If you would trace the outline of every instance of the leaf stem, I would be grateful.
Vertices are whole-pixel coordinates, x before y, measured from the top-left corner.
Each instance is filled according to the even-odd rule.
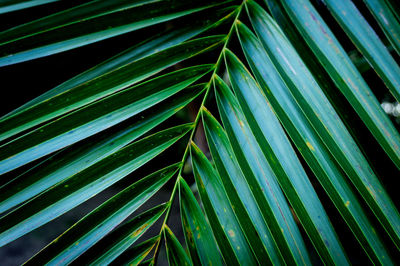
[[[235,27],[237,21],[241,13],[243,6],[247,0],[244,0],[238,7],[236,11],[237,13],[227,35],[222,49],[215,64],[215,67],[209,81],[205,86],[206,90],[202,101],[195,118],[194,122],[194,126],[190,134],[189,140],[186,146],[182,159],[180,168],[169,200],[168,205],[162,226],[161,227],[159,235],[162,234],[169,219],[172,205],[175,198],[176,192],[179,182],[182,177],[182,171],[189,154],[190,146],[198,126],[201,117],[200,113],[206,102],[211,89],[210,89],[218,70],[226,48],[230,40]],[[156,248],[150,265],[154,265],[156,262],[160,250],[161,236],[156,244]]]

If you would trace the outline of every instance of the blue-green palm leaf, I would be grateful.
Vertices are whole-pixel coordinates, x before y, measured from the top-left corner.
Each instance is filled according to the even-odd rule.
[[[0,0],[0,21],[6,21],[0,32],[0,76],[5,70],[4,80],[14,81],[13,70],[48,78],[73,55],[90,67],[83,72],[65,68],[67,79],[38,90],[35,83],[26,88],[19,87],[17,82],[2,85],[3,90],[23,95],[28,88],[33,99],[22,100],[14,110],[3,109],[0,119],[0,247],[6,251],[12,245],[23,242],[28,234],[74,213],[78,206],[90,208],[78,217],[70,227],[26,261],[27,265],[156,265],[162,260],[172,265],[311,265],[315,264],[348,265],[357,262],[392,266],[400,256],[400,215],[391,189],[400,173],[400,138],[398,123],[384,112],[398,115],[400,93],[399,40],[400,28],[398,4],[391,0],[364,0],[365,8],[359,1],[275,0],[94,0],[65,2],[56,0]],[[97,53],[94,61],[87,52],[93,48],[110,50],[111,59]],[[353,43],[363,57],[363,68],[348,52]],[[375,159],[372,147],[377,147],[387,170]],[[390,110],[381,108],[382,100],[394,102]],[[368,131],[363,142],[354,133]],[[1,101],[8,102],[4,92]],[[16,77],[25,82],[25,75]]]

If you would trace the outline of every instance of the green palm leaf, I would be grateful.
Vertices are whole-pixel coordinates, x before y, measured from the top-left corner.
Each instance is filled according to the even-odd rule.
[[[224,9],[217,9],[211,17],[209,11],[200,12],[185,17],[185,21],[181,21],[186,24],[186,20],[192,21],[190,26],[177,29],[173,29],[156,35],[134,46],[88,70],[64,82],[58,86],[50,90],[31,101],[18,108],[6,116],[9,116],[29,107],[33,106],[64,92],[111,72],[118,68],[129,65],[132,62],[134,62],[171,47],[179,44],[205,31],[222,23],[231,17],[234,12],[232,12],[232,8],[228,8]],[[163,68],[161,63],[159,67]]]
[[[137,62],[122,66],[116,70],[105,74],[95,79],[82,83],[77,86],[62,91],[52,97],[48,98],[43,101],[20,112],[4,118],[0,123],[2,128],[0,135],[0,139],[3,140],[32,127],[65,114],[70,111],[74,110],[128,87],[177,62],[195,55],[214,46],[221,42],[222,38],[220,35],[215,37],[208,37],[193,41],[171,48],[149,57],[147,57]],[[150,90],[135,86],[127,89],[119,96],[125,98],[127,91],[138,90]],[[176,77],[172,73],[171,75],[161,79],[165,81],[177,78],[184,79],[183,75]],[[166,85],[158,84],[161,78],[157,78],[152,84],[144,83],[153,87]],[[189,69],[186,73],[189,78],[192,73],[196,73],[196,69]],[[159,64],[154,64],[154,56],[158,59]],[[146,98],[143,95],[140,99]],[[178,71],[177,74],[183,72]]]
[[[394,127],[389,119],[380,107],[378,102],[370,89],[348,57],[343,49],[330,30],[308,1],[286,1],[284,5],[293,20],[307,42],[338,87],[383,148],[394,162],[400,170],[400,135]],[[389,80],[397,87],[396,81],[393,82],[393,78],[398,78],[396,72],[400,72],[398,66],[394,67],[388,67],[392,72],[392,79],[383,77],[385,80]],[[390,64],[390,55],[386,54],[389,59],[387,59],[383,62]],[[397,90],[390,89],[397,98]],[[373,65],[376,61],[367,56]],[[298,27],[307,23],[308,27]],[[377,58],[382,58],[385,53],[384,53]],[[368,40],[369,44],[373,41]],[[390,71],[384,71],[389,74]]]
[[[170,179],[177,169],[177,164],[161,170],[149,176],[144,178],[128,187],[104,203],[80,220],[67,231],[57,238],[27,262],[33,265],[42,264],[50,264],[54,265],[61,264],[68,264],[80,255],[131,214],[155,193]],[[141,227],[136,226],[134,233],[130,236],[127,243],[122,243],[128,246],[138,239],[140,235],[144,233],[146,228],[146,223],[151,221],[145,220],[140,222],[135,220],[133,224],[141,224]],[[107,256],[110,261],[117,256],[123,249],[119,251],[114,250]],[[153,213],[153,216],[159,217],[165,209],[165,205],[160,213]],[[148,214],[143,213],[143,216],[135,219],[145,219]]]
[[[397,52],[397,54],[400,54],[400,41],[398,37],[400,33],[400,24],[398,14],[396,15],[396,10],[390,8],[393,8],[390,2],[386,4],[386,1],[378,0],[379,1],[364,0],[365,3],[384,32],[384,33],[389,40],[393,47]],[[396,21],[396,16],[398,17]]]
[[[257,199],[260,208],[263,213],[264,219],[270,222],[270,229],[279,247],[282,251],[292,263],[306,264],[308,260],[306,249],[298,228],[291,213],[289,206],[279,185],[275,175],[254,136],[251,132],[243,114],[240,109],[239,105],[232,93],[225,83],[220,78],[216,82],[216,90],[220,113],[234,151],[245,177],[253,190],[253,193]]]
[[[59,0],[10,0],[5,0],[0,3],[0,14],[14,11],[32,7],[54,2],[59,1]]]
[[[113,40],[108,41],[113,57],[100,63],[87,62],[91,68],[64,81],[13,110],[4,110],[0,120],[0,246],[6,251],[10,243],[25,241],[22,237],[68,212],[100,194],[113,193],[107,201],[98,203],[61,235],[28,260],[26,264],[155,265],[162,257],[171,265],[202,265],[319,264],[351,264],[358,260],[355,250],[364,251],[362,263],[393,265],[400,255],[400,216],[390,188],[400,170],[400,133],[378,102],[383,100],[374,94],[376,83],[364,78],[346,50],[350,39],[372,67],[395,98],[400,99],[400,70],[397,54],[389,54],[388,42],[376,34],[375,20],[398,54],[399,16],[395,1],[364,1],[368,9],[350,0],[324,2],[345,33],[342,33],[317,0],[202,0],[92,0],[66,4],[56,0],[5,0],[0,3],[0,17],[18,19],[21,14],[32,16],[0,33],[0,71],[17,69],[36,64],[50,68],[47,58],[62,58],[82,51],[77,48],[95,43],[101,48],[104,40],[131,32],[125,39],[133,37],[132,45],[124,44],[129,49],[118,53]],[[371,148],[355,137],[355,132],[361,132],[353,120],[360,118],[376,143],[388,169],[375,160]],[[134,171],[145,178],[130,180]],[[161,194],[169,194],[169,199],[158,199]],[[48,76],[51,70],[41,69]],[[396,106],[390,113],[396,115]]]
[[[0,229],[1,246],[27,233],[57,217],[105,189],[121,179],[153,158],[175,142],[191,129],[192,125],[183,125],[163,131],[133,143],[114,153],[86,169],[59,183],[49,190],[13,211],[0,219],[2,221]]]
[[[266,221],[253,193],[250,188],[252,184],[247,181],[240,168],[235,155],[231,147],[226,133],[216,119],[205,109],[202,115],[206,134],[210,150],[223,185],[232,204],[235,206],[236,214],[241,225],[250,239],[254,239],[254,235],[261,235],[260,244],[253,240],[253,245],[258,245],[262,251],[267,252],[269,256],[264,256],[263,261],[268,259],[275,264],[281,264],[283,260],[282,256],[271,234]]]
[[[79,143],[64,150],[51,157],[39,166],[28,171],[0,188],[0,212],[4,212],[46,190],[54,185],[87,168],[132,142],[142,135],[174,114],[196,97],[204,85],[199,84],[185,89],[172,100],[167,100],[156,106],[157,110],[150,108],[149,110],[139,113],[132,124],[112,134],[103,134],[93,142],[91,138],[84,143],[86,144]]]
[[[288,93],[286,86],[273,66],[268,56],[262,48],[261,44],[245,25],[239,23],[238,28],[240,40],[249,63],[261,87],[255,90],[254,92],[268,99],[276,114],[299,150],[334,203],[364,248],[371,257],[375,259],[385,261],[389,258],[373,227],[368,220],[350,186],[347,184],[346,177],[332,159],[331,155],[314,130],[294,100]]]
[[[127,250],[119,256],[116,260],[109,264],[112,265],[141,265],[142,260],[144,260],[149,253],[153,248],[159,240],[159,236],[157,236],[147,240],[142,243]],[[144,262],[145,265],[149,265],[149,263]]]
[[[121,256],[125,257],[124,253],[129,252],[130,247],[158,220],[168,206],[162,204],[142,213],[124,224],[107,235],[74,261],[73,262],[74,265],[91,264],[95,265],[102,264],[108,264],[119,261]]]
[[[253,20],[256,30],[260,29],[260,39],[269,55],[275,66],[280,72],[292,94],[295,97],[301,108],[321,138],[333,154],[335,158],[348,175],[356,187],[379,218],[395,243],[399,246],[400,226],[400,216],[378,179],[374,174],[371,168],[349,133],[324,94],[294,49],[287,40],[276,24],[272,20],[259,6],[252,4],[250,12],[254,12],[254,17],[261,16],[267,20]],[[370,111],[383,112],[377,103],[375,108],[370,107]],[[397,138],[398,134],[393,127],[394,135],[388,134],[388,136]],[[272,34],[277,38],[267,38],[268,34]],[[385,126],[379,126],[380,130],[386,130]],[[390,123],[385,115],[383,121],[387,121]],[[396,145],[389,148],[396,149]],[[263,25],[269,22],[269,26]]]
[[[334,231],[304,170],[303,169],[271,108],[262,108],[262,106],[271,106],[263,94],[253,94],[253,92],[259,92],[258,86],[242,64],[228,49],[225,53],[226,63],[231,83],[235,91],[243,111],[243,114],[236,116],[241,117],[245,116],[249,127],[268,161],[280,184],[282,189],[311,239],[316,247],[322,249],[318,251],[326,258],[331,257],[333,261],[340,262],[345,262],[347,258],[336,255],[341,248]],[[326,244],[325,248],[321,248]]]
[[[220,248],[226,264],[233,265],[240,265],[240,263],[256,264],[256,259],[248,243],[235,214],[231,205],[217,173],[205,156],[193,142],[191,149],[193,168],[194,173],[203,204],[204,204],[206,213],[211,225],[218,244]]]
[[[169,227],[165,226],[163,232],[164,230],[164,234],[168,259],[170,265],[193,265],[190,260],[185,251]]]
[[[179,187],[182,221],[183,228],[185,229],[185,235],[188,246],[190,252],[191,260],[196,264],[222,265],[222,262],[218,251],[219,251],[210,228],[197,202],[188,185],[183,178],[179,178]]]
[[[383,80],[390,90],[395,98],[399,101],[400,99],[400,68],[390,54],[380,39],[351,1],[341,1],[340,3],[336,1],[326,1],[328,7],[337,20],[342,26],[349,36]],[[352,14],[351,17],[346,14]]]
[[[0,147],[1,154],[0,173],[6,172],[44,156],[81,140],[100,131],[108,128],[140,112],[165,99],[171,95],[185,88],[211,70],[209,65],[203,65],[191,68],[180,70],[145,83],[111,96],[70,114],[41,127],[27,134]],[[176,84],[177,79],[182,79],[182,82]],[[166,89],[160,91],[159,86]],[[69,136],[66,141],[65,136]]]
[[[210,1],[206,3],[202,1],[196,1],[192,3],[186,3],[181,1],[171,0],[166,0],[156,1],[152,0],[134,1],[98,1],[96,0],[89,3],[19,26],[13,28],[0,33],[0,54],[3,55],[1,65],[7,65],[46,56],[75,48],[112,37],[159,23],[224,3],[224,1]],[[151,12],[145,12],[148,10],[154,10]]]

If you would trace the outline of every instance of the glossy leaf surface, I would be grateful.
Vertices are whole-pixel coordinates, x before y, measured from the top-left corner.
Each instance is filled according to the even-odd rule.
[[[85,170],[58,184],[49,190],[18,208],[0,219],[1,223],[0,230],[0,242],[1,246],[31,231],[57,217],[95,195],[110,186],[147,162],[174,143],[191,129],[192,125],[183,125],[177,127],[165,130],[131,144],[93,165]]]
[[[247,27],[242,24],[238,24],[238,31],[240,40],[247,59],[260,85],[259,93],[264,95],[269,101],[280,121],[304,158],[315,174],[319,181],[354,233],[369,256],[375,260],[380,260],[386,264],[390,258],[363,210],[358,201],[357,197],[353,192],[340,168],[335,164],[331,155],[293,98],[290,94],[288,89],[274,67],[273,64],[260,43]]]
[[[400,238],[400,216],[389,197],[363,155],[324,94],[296,52],[278,27],[272,20],[264,10],[254,4],[248,9],[252,19],[261,16],[264,20],[251,19],[262,44],[279,72],[302,110],[316,131],[339,164],[344,170],[364,199],[377,216],[396,244],[398,245]],[[379,104],[374,110],[380,110]],[[285,50],[285,54],[281,51]]]
[[[186,88],[171,100],[167,100],[146,111],[140,113],[134,118],[134,122],[129,126],[125,127],[114,133],[109,135],[107,131],[98,137],[90,138],[84,143],[78,143],[56,154],[38,166],[26,172],[0,188],[0,212],[4,212],[44,191],[52,186],[85,169],[132,142],[136,139],[180,110],[194,98],[205,85],[200,84]]]
[[[0,52],[3,56],[0,59],[0,66],[8,65],[58,53],[102,40],[163,22],[214,6],[224,3],[224,1],[205,1],[195,0],[190,3],[173,0],[164,0],[156,1],[152,0],[136,1],[106,0],[108,1],[93,1],[60,13],[9,29],[0,33]],[[154,10],[151,12],[145,12],[148,10]],[[120,8],[125,6],[130,8]],[[98,7],[93,9],[93,6]]]
[[[248,245],[247,241],[234,212],[217,173],[205,156],[193,142],[191,148],[191,152],[193,167],[193,171],[196,179],[196,183],[203,203],[205,211],[210,222],[214,235],[219,246],[223,257],[226,263],[230,265],[240,265],[240,262],[252,265],[256,265],[257,262],[250,247]]]
[[[180,177],[179,180],[179,187],[180,203],[182,224],[184,229],[186,242],[190,252],[190,257],[194,264],[211,265],[223,265],[219,254],[219,250],[214,239],[211,229],[204,216],[190,188],[184,179]]]
[[[222,36],[214,36],[188,42],[146,57],[138,61],[127,64],[96,78],[61,91],[54,95],[22,111],[3,118],[0,122],[0,140],[6,139],[27,129],[31,128],[49,120],[53,119],[117,92],[127,91],[131,91],[137,87],[129,87],[158,72],[163,69],[184,59],[196,55],[221,43]],[[159,78],[152,86],[168,86],[161,83],[155,84],[161,80]],[[192,71],[188,71],[188,77]],[[156,57],[157,63],[153,62]]]
[[[31,265],[44,264],[54,265],[65,264],[70,263],[102,238],[137,209],[161,188],[172,176],[177,171],[177,165],[172,166],[161,170],[136,182],[105,202],[80,220],[64,233],[53,241],[27,262]],[[150,210],[121,227],[128,231],[118,230],[119,235],[114,232],[115,239],[120,239],[119,243],[109,249],[99,258],[94,263],[99,263],[107,264],[117,257],[118,255],[138,239],[148,228],[154,222],[158,219],[165,210],[165,205],[153,210]]]

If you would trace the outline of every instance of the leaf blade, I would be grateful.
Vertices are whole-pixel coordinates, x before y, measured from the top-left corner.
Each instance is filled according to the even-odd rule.
[[[211,36],[189,41],[143,58],[120,67],[96,78],[80,84],[76,86],[60,92],[38,103],[10,116],[0,119],[0,140],[4,140],[14,135],[55,118],[59,117],[93,102],[116,93],[129,89],[129,87],[176,63],[221,45],[222,40],[222,36]]]
[[[395,6],[391,11],[391,3],[380,0],[374,1],[368,0],[364,0],[364,2],[376,20],[386,36],[389,40],[396,52],[400,55],[400,41],[398,37],[400,34],[400,23],[398,19],[396,19]]]
[[[32,0],[28,1],[24,0],[3,0],[0,4],[0,14],[2,14],[15,11],[20,10],[45,4],[60,1],[58,0]]]
[[[163,230],[168,260],[170,265],[193,265],[191,261],[187,255],[185,251],[173,233],[167,225],[166,224]]]
[[[351,1],[345,1],[337,2],[329,0],[325,2],[331,12],[353,42],[366,58],[373,67],[377,73],[383,80],[389,90],[398,101],[400,101],[400,68],[388,51],[383,43],[375,32],[355,6]],[[351,17],[347,15],[351,13]]]
[[[69,145],[77,142],[127,119],[132,116],[167,98],[188,86],[197,80],[211,70],[210,65],[201,65],[176,71],[149,81],[103,99],[82,109],[76,111],[53,122],[35,130],[19,138],[0,147],[0,173],[4,173]]]
[[[224,3],[219,1],[212,0],[207,3],[200,1],[196,1],[190,4],[178,1],[163,0],[154,2],[147,0],[151,3],[144,5],[139,5],[133,8],[124,9],[108,14],[101,16],[96,16],[89,20],[83,20],[77,23],[57,25],[51,31],[46,31],[45,25],[42,25],[41,20],[33,21],[31,25],[27,24],[21,26],[22,28],[27,27],[24,32],[20,33],[20,28],[16,27],[0,33],[0,53],[6,55],[1,57],[0,62],[2,66],[13,64],[61,52],[86,45],[142,28],[169,20]],[[38,25],[39,29],[33,29],[31,33],[30,27]],[[153,12],[145,12],[149,10],[153,10]],[[108,1],[107,2],[112,3],[115,1]],[[124,5],[124,1],[119,1]],[[60,14],[56,14],[57,19]]]
[[[107,130],[101,137],[93,139],[89,139],[84,143],[79,143],[53,156],[47,161],[19,176],[10,182],[0,188],[0,213],[4,212],[41,193],[52,186],[83,170],[135,140],[145,133],[161,123],[180,110],[195,98],[203,89],[204,85],[200,84],[189,87],[178,93],[173,99],[165,101],[144,112],[138,114],[135,122],[128,127],[124,127],[110,136]]]
[[[58,184],[53,188],[33,199],[0,219],[1,223],[0,228],[0,245],[2,246],[44,224],[64,213],[105,189],[135,170],[173,144],[186,134],[194,126],[191,124],[187,124],[165,130],[133,143],[98,162],[85,170]]]
[[[309,260],[308,253],[287,201],[279,185],[277,178],[252,133],[235,97],[228,86],[222,79],[217,76],[215,80],[216,94],[217,102],[223,124],[224,125],[233,150],[237,158],[241,168],[252,189],[263,215],[280,250],[285,256],[286,263],[308,264]]]
[[[361,119],[381,146],[392,160],[396,166],[400,169],[400,136],[388,117],[383,110],[369,87],[355,67],[338,41],[323,20],[309,2],[303,1],[291,1],[283,3],[285,8],[295,23],[304,38],[334,81],[337,86],[353,107]],[[308,23],[309,27],[303,27],[304,23]]]
[[[318,136],[294,99],[290,94],[283,81],[280,77],[271,60],[262,47],[260,43],[247,27],[240,23],[237,26],[239,38],[248,62],[263,92],[269,100],[277,115],[283,125],[307,163],[339,211],[370,258],[377,263],[390,264],[391,260],[381,241],[376,233],[359,203],[357,198],[352,191],[346,180],[346,176],[342,173],[340,168],[335,164],[333,159],[328,150]]]
[[[47,264],[52,265],[69,264],[84,252],[97,243],[108,233],[117,226],[151,197],[175,174],[178,169],[178,165],[172,165],[143,178],[117,194],[86,215],[61,235],[54,240],[43,249],[32,257],[26,264],[30,265]],[[114,243],[111,247],[98,257],[95,262],[109,263],[133,243],[159,218],[166,209],[166,205],[161,205],[137,216],[122,227],[117,229],[119,234],[113,234],[116,238]]]
[[[239,103],[243,110],[243,114],[246,118],[250,129],[264,154],[269,162],[273,171],[278,178],[278,182],[302,224],[305,230],[322,257],[329,257],[336,263],[347,263],[347,258],[330,221],[309,179],[301,165],[293,149],[271,107],[270,103],[265,96],[259,89],[258,85],[244,66],[234,54],[227,49],[225,52],[225,58],[230,80],[236,94]]]
[[[268,259],[268,262],[278,265],[284,264],[283,258],[273,238],[266,222],[260,210],[256,200],[250,188],[251,183],[247,182],[240,168],[235,155],[231,147],[226,133],[221,126],[208,110],[203,109],[202,112],[203,123],[209,148],[227,195],[231,203],[235,207],[234,211],[243,230],[249,240],[253,250],[263,248],[268,253],[263,257],[259,257],[259,261],[264,261]],[[263,252],[257,251],[261,256]],[[258,238],[262,239],[260,244]]]
[[[210,163],[205,156],[193,142],[191,145],[191,156],[196,183],[208,218],[219,247],[226,264],[231,265],[240,265],[240,263],[247,263],[251,265],[256,265],[257,261],[252,252],[251,248],[248,246],[246,238],[243,233],[224,190],[218,175]]]
[[[222,262],[218,251],[219,251],[213,236],[211,229],[204,216],[194,196],[185,180],[179,175],[179,194],[182,225],[184,229],[186,243],[188,247],[191,260],[194,264],[211,265],[222,265]]]
[[[113,262],[109,265],[123,265],[127,264],[132,265],[142,265],[142,262],[150,252],[156,244],[160,240],[160,236],[156,236],[154,237],[149,239],[143,242],[138,245],[131,248],[127,250],[122,254]],[[149,263],[144,265],[150,265],[151,260],[149,261],[145,261],[145,263],[147,262]]]
[[[176,29],[172,29],[152,37],[128,49],[72,78],[57,86],[9,113],[1,118],[2,119],[20,112],[29,107],[37,104],[67,90],[89,81],[110,72],[115,68],[119,68],[130,63],[164,50],[171,47],[182,43],[190,39],[211,28],[213,28],[230,19],[233,15],[232,8],[228,8],[205,11],[186,16],[182,23],[189,21],[191,21],[190,26],[186,26]],[[209,15],[211,11],[213,15]]]
[[[248,4],[251,21],[260,40],[275,66],[281,74],[295,99],[324,143],[358,190],[378,218],[393,240],[399,247],[400,235],[400,216],[394,205],[370,167],[368,163],[336,113],[296,52],[283,35],[278,26],[274,24],[268,15],[260,8],[252,2]],[[285,55],[282,53],[281,46],[285,51]],[[262,17],[262,20],[256,20],[257,17]],[[277,38],[270,38],[271,35]]]

